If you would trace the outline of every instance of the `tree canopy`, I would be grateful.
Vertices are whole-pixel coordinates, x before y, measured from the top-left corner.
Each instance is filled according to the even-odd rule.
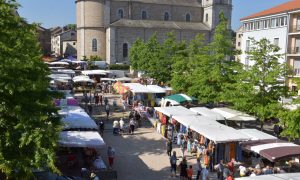
[[[33,169],[48,169],[56,171],[55,164],[55,151],[58,139],[58,133],[60,129],[60,120],[57,114],[57,109],[54,107],[52,99],[54,94],[47,90],[49,83],[48,75],[49,71],[45,63],[41,61],[41,51],[37,40],[36,25],[27,24],[23,19],[13,14],[12,10],[18,7],[14,0],[8,1],[4,0],[0,0],[0,57],[0,131],[0,170],[9,178],[26,179],[30,176]]]

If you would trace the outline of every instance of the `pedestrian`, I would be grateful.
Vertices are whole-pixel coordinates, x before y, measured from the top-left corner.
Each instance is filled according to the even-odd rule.
[[[122,104],[124,113],[126,111],[127,107],[126,101],[123,99],[122,100]]]
[[[118,135],[119,131],[119,126],[120,126],[118,121],[116,119],[113,123],[113,135]]]
[[[176,155],[176,151],[173,151],[173,155],[170,157],[171,171],[171,175],[173,178],[173,173],[174,171],[174,176],[176,176],[176,174],[177,160],[178,160]]]
[[[110,146],[109,145],[107,152],[109,163],[110,168],[114,167],[113,166],[115,154],[115,152],[114,148],[113,148]]]
[[[217,169],[217,174],[218,180],[224,180],[223,174],[224,172],[224,165],[223,160],[219,160],[221,161],[215,166],[216,171]]]
[[[95,97],[95,103],[98,107],[99,103],[99,96],[97,92],[94,97]]]
[[[102,107],[103,104],[103,97],[101,93],[99,97],[99,102]]]
[[[184,157],[181,162],[179,166],[180,166],[180,180],[186,180],[187,178],[187,162],[185,157]]]
[[[235,172],[234,168],[234,164],[235,160],[233,157],[231,160],[227,165],[231,175],[234,175],[234,170]]]
[[[141,117],[139,112],[137,111],[135,111],[134,114],[135,119],[137,122],[138,123],[138,127],[141,127]]]
[[[91,173],[91,176],[90,176],[92,180],[99,180],[99,178],[95,173]]]
[[[133,118],[131,118],[129,123],[130,127],[130,133],[133,134],[134,134],[135,124],[135,122]]]
[[[209,180],[209,173],[208,168],[210,167],[206,166],[202,169],[202,180]]]
[[[188,180],[192,180],[193,173],[193,169],[191,164],[187,170],[187,172]]]
[[[104,104],[107,105],[108,103],[108,98],[106,96],[104,99]]]
[[[168,138],[166,143],[167,149],[167,153],[169,157],[171,156],[172,148],[172,141],[169,139]]]
[[[125,124],[123,120],[123,118],[121,118],[119,122],[120,128],[120,132],[123,133],[124,133],[124,124]]]
[[[105,107],[105,109],[107,116],[107,121],[109,116],[110,110],[109,104],[108,103]]]
[[[104,130],[104,121],[102,120],[101,119],[99,123],[100,135],[103,136]]]
[[[184,158],[184,154],[187,146],[187,142],[184,136],[181,136],[181,143],[180,147],[182,154],[182,158]]]
[[[196,163],[197,169],[197,173],[196,180],[199,180],[201,178],[202,166],[200,160],[200,158],[197,158],[197,165]]]

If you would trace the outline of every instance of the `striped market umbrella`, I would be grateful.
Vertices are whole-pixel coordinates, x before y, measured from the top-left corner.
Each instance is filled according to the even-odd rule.
[[[124,94],[128,92],[129,90],[129,88],[125,86],[123,86],[121,82],[116,82],[113,87],[117,93],[122,94]]]

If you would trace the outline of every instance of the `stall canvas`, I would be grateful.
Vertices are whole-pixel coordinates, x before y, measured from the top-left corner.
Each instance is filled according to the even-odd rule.
[[[99,149],[101,148],[105,148],[105,143],[104,141],[98,132],[94,131],[64,131],[59,133],[59,140],[58,142],[61,147],[72,147],[91,148]]]

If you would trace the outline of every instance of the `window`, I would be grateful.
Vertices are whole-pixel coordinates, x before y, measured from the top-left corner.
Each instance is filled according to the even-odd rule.
[[[249,52],[250,50],[250,40],[246,40],[246,52]]]
[[[250,31],[254,29],[254,22],[250,22],[249,25],[250,27]]]
[[[245,60],[245,69],[248,70],[249,68],[249,57],[246,57]]]
[[[264,19],[263,24],[264,29],[268,29],[270,26],[270,20],[268,19],[269,20],[265,20]]]
[[[273,18],[271,20],[271,28],[275,28],[276,27],[276,23],[277,19]]]
[[[129,44],[125,43],[123,45],[123,58],[129,57],[128,56],[128,45]]]
[[[118,18],[123,18],[124,17],[124,13],[123,9],[119,9],[117,14],[118,16]]]
[[[208,14],[206,14],[205,22],[208,22]]]
[[[147,12],[146,11],[142,11],[142,18],[143,20],[147,19]]]
[[[186,15],[186,19],[185,17],[186,21],[186,22],[190,22],[191,20],[191,16],[188,12]]]
[[[76,45],[76,42],[73,42],[73,45]]]
[[[280,20],[280,26],[286,26],[287,24],[287,17],[281,17]]]
[[[92,41],[92,50],[93,52],[97,52],[97,40],[94,38]]]
[[[256,21],[255,23],[256,25],[256,29],[259,30],[260,28],[260,21]]]
[[[241,43],[239,41],[238,43],[238,47],[240,47]]]
[[[279,38],[274,38],[274,45],[277,45],[278,47],[279,43]]]
[[[166,12],[164,14],[164,20],[167,21],[169,20],[169,14],[170,13]]]
[[[300,31],[300,16],[297,17],[296,30],[299,31]]]

